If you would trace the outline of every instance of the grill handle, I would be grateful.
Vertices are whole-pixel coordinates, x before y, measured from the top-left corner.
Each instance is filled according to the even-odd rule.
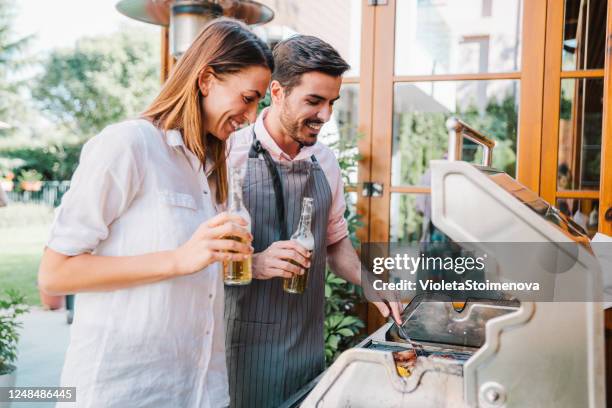
[[[448,156],[448,161],[457,161],[462,160],[463,146],[463,139],[466,138],[483,147],[483,157],[482,166],[491,167],[492,163],[492,153],[495,145],[495,141],[490,139],[455,117],[452,117],[447,120],[446,125],[449,133]]]

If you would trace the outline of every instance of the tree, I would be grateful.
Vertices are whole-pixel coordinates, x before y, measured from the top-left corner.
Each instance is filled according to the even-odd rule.
[[[16,15],[15,5],[13,0],[0,0],[0,120],[3,121],[23,119],[24,113],[26,109],[23,96],[19,93],[22,82],[16,79],[16,75],[21,68],[25,65],[27,61],[22,54],[31,37],[24,37],[16,38],[14,34],[12,24]],[[0,135],[10,133],[5,130]]]
[[[143,111],[159,89],[159,41],[134,29],[125,29],[111,35],[79,40],[73,49],[54,50],[44,64],[44,70],[33,93],[45,113],[64,131],[75,136],[82,141],[94,135],[107,125],[132,117]]]

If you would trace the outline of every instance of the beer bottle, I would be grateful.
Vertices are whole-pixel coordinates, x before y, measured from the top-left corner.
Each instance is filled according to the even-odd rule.
[[[312,260],[312,252],[314,249],[314,237],[311,231],[311,225],[313,210],[313,199],[309,197],[304,197],[303,200],[300,221],[297,229],[290,239],[296,242],[310,252]],[[307,268],[302,275],[295,275],[291,278],[284,278],[283,286],[283,290],[289,293],[298,294],[303,293],[306,288],[309,268]],[[302,268],[302,266],[294,260],[288,259],[291,263]]]
[[[242,179],[240,176],[240,170],[234,167],[230,168],[229,177],[228,212],[232,214],[238,215],[245,219],[248,223],[247,229],[250,231],[251,227],[251,219],[249,213],[243,203],[242,190]],[[223,261],[223,269],[224,283],[227,285],[246,285],[250,283],[252,279],[252,258],[250,254],[248,258],[240,261]],[[235,236],[229,236],[223,238],[244,242],[242,238]]]

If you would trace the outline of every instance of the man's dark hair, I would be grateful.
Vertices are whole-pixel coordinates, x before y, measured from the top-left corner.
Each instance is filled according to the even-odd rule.
[[[284,87],[287,94],[296,86],[300,84],[301,76],[306,73],[316,71],[332,76],[339,77],[351,67],[331,45],[316,37],[304,35],[297,35],[278,43],[273,49],[274,65],[275,67],[271,78],[278,81]]]

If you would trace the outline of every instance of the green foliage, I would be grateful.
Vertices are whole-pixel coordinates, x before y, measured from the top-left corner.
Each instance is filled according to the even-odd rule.
[[[482,114],[474,104],[470,105],[464,110],[459,110],[453,113],[415,111],[398,114],[399,128],[394,145],[394,151],[399,153],[400,180],[401,184],[414,185],[423,185],[422,177],[429,167],[430,160],[443,158],[447,151],[448,137],[445,122],[451,116],[455,116],[489,137],[493,138],[497,143],[494,153],[494,167],[505,171],[511,175],[515,174],[518,117],[514,95],[511,93],[499,100],[491,98]],[[480,156],[476,155],[473,159],[478,160]]]
[[[517,105],[513,94],[509,94],[499,101],[494,98],[490,99],[486,106],[485,113],[481,114],[474,106],[470,106],[464,111],[457,112],[457,116],[470,125],[492,139],[496,140],[497,144],[494,150],[493,157],[493,167],[500,169],[513,176],[515,175],[518,120]]]
[[[30,305],[40,305],[40,298],[36,283],[38,270],[42,254],[42,249],[46,245],[50,227],[54,214],[53,208],[42,205],[13,202],[0,210],[0,288],[0,293],[6,289],[16,289],[25,296],[26,302]]]
[[[395,222],[398,226],[395,238],[398,242],[417,242],[421,239],[423,224],[423,215],[420,211],[415,211],[416,201],[416,196],[411,194],[403,194],[396,198],[399,199],[399,209],[398,213],[400,216],[396,218]]]
[[[27,312],[28,308],[25,302],[24,296],[15,290],[6,290],[4,297],[0,298],[0,375],[7,374],[14,370],[14,364],[17,358],[17,345],[19,338],[19,330],[23,325],[16,319],[21,315]]]
[[[25,62],[22,58],[20,54],[28,44],[32,37],[27,37],[15,38],[13,30],[13,23],[16,17],[15,0],[0,0],[0,78],[5,79],[10,71],[12,73],[17,69],[22,68]]]
[[[107,125],[132,117],[143,111],[159,89],[158,38],[147,36],[138,30],[132,29],[121,31],[106,37],[85,38],[79,41],[74,49],[54,50],[45,62],[43,72],[33,93],[42,108],[49,118],[69,134],[76,135],[81,141],[96,134]]]
[[[453,112],[432,112],[410,111],[401,113],[395,116],[398,130],[394,136],[394,175],[394,183],[410,185],[429,185],[427,174],[431,160],[442,159],[448,151],[448,135],[445,123],[450,116],[455,116],[496,141],[493,157],[493,167],[503,170],[511,175],[515,175],[517,136],[517,123],[518,117],[514,93],[510,92],[502,98],[491,98],[482,112],[472,103],[466,109]],[[393,238],[401,242],[412,242],[421,239],[423,224],[423,214],[415,210],[417,195],[402,194],[395,196],[392,202],[394,214],[398,214],[393,221],[392,230]],[[481,151],[469,151],[470,143],[464,142],[464,159],[470,161],[480,161]]]
[[[16,166],[5,170],[35,170],[42,175],[44,180],[70,180],[78,162],[82,144],[66,145],[55,143],[47,146],[39,147],[22,147],[0,150],[0,157],[12,159],[21,159],[11,162],[19,164]]]
[[[568,96],[568,92],[572,96],[574,86],[574,80],[568,80],[570,81],[563,80],[561,86],[560,111],[560,119],[571,121],[573,98]]]
[[[263,99],[259,102],[257,112],[258,114],[265,108],[271,105],[271,98],[270,93],[268,88],[265,95]]]
[[[29,62],[22,55],[31,38],[27,37],[16,38],[13,32],[13,22],[15,21],[16,13],[15,4],[14,0],[0,0],[0,120],[7,122],[10,120],[12,125],[25,119],[24,114],[27,109],[25,105],[23,96],[20,93],[20,88],[23,84],[21,80],[17,80],[15,74]],[[4,136],[13,132],[14,129],[0,130],[0,136]]]
[[[158,38],[149,36],[137,30],[124,30],[109,36],[81,39],[74,48],[53,51],[44,62],[42,72],[36,81],[29,81],[36,86],[31,91],[39,106],[52,122],[51,128],[36,132],[37,138],[52,138],[41,145],[30,140],[0,148],[0,172],[34,170],[41,174],[44,180],[69,180],[76,168],[83,143],[107,125],[135,116],[147,106],[159,88]],[[0,0],[0,92],[2,92],[2,68],[5,63],[2,32],[2,9],[7,0]],[[2,113],[0,108],[0,121]]]
[[[421,178],[429,167],[430,160],[442,158],[447,149],[448,139],[445,122],[450,115],[442,113],[434,113],[414,111],[403,113],[399,116],[399,134],[394,148],[400,155],[400,165],[401,183],[411,185],[423,185]]]
[[[354,345],[359,339],[359,334],[365,326],[363,322],[355,313],[355,306],[362,301],[361,288],[348,282],[337,276],[327,269],[325,273],[325,316],[324,331],[326,364],[330,365],[341,352]],[[342,132],[336,142],[329,145],[335,151],[345,185],[351,185],[351,175],[356,174],[358,161],[360,157],[357,149],[357,138],[350,136],[351,132]],[[359,216],[351,206],[348,204],[344,214],[348,224],[349,236],[354,246],[359,246],[359,241],[356,235],[356,231],[363,226]],[[347,193],[346,202],[350,201]]]
[[[327,269],[325,273],[325,317],[324,328],[325,350],[326,363],[329,364],[343,351],[352,346],[357,342],[359,333],[364,327],[363,321],[355,315],[355,305],[361,301],[361,289],[354,285],[337,276]]]
[[[339,353],[352,345],[347,340],[355,337],[360,331],[364,327],[364,323],[358,317],[345,313],[334,313],[326,316],[324,324],[325,352],[326,363],[330,365]]]
[[[41,181],[42,179],[42,175],[37,171],[33,169],[29,170],[22,170],[19,175],[18,179],[19,181],[34,182]]]
[[[347,128],[345,129],[340,129],[340,136],[333,142],[328,145],[334,152],[337,157],[344,183],[348,186],[352,184],[351,178],[357,174],[358,161],[361,160],[361,155],[359,154],[357,144],[362,135],[358,133],[349,131],[352,130]]]

